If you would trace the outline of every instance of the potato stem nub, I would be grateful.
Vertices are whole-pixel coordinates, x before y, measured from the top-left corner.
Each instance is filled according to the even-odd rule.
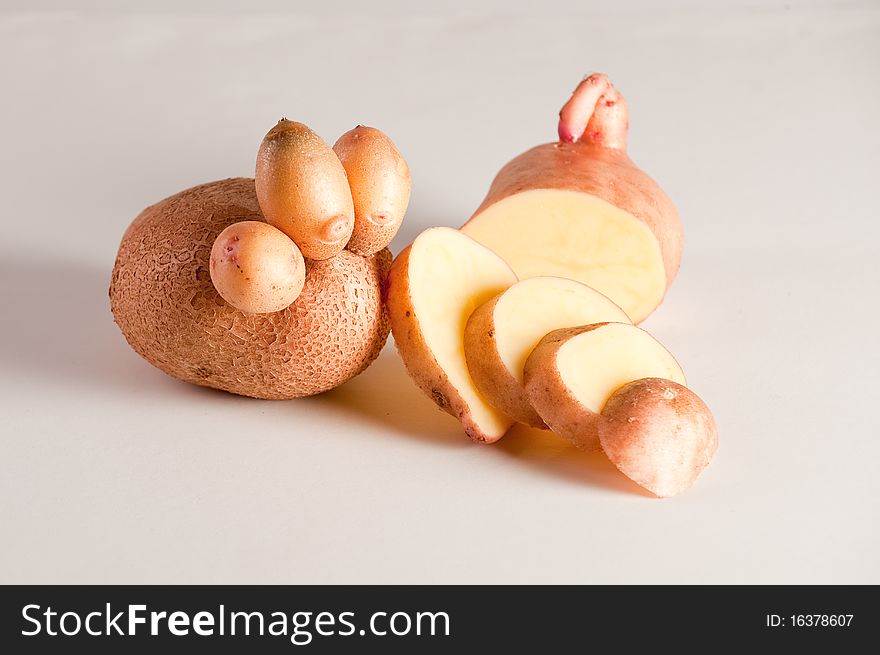
[[[561,142],[572,143],[582,140],[603,147],[625,150],[628,126],[628,113],[626,103],[622,96],[613,86],[606,75],[599,73],[593,73],[582,80],[559,112],[558,134]]]

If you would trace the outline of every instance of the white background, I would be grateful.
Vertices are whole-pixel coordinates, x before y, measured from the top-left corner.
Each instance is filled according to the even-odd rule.
[[[0,366],[0,582],[429,582],[880,583],[880,455],[878,353],[878,173],[880,169],[880,7],[874,2],[663,3],[461,3],[281,3],[242,10],[230,5],[153,2],[143,11],[62,8],[68,3],[5,3],[0,13],[0,179],[2,183]],[[118,241],[141,208],[194,183],[252,173],[258,141],[281,115],[308,123],[329,141],[359,122],[387,130],[409,160],[415,181],[411,209],[394,253],[428,225],[460,225],[480,202],[497,168],[523,149],[554,138],[556,112],[582,73],[607,71],[631,107],[630,155],[676,200],[686,226],[684,266],[664,305],[645,325],[678,356],[693,387],[714,410],[721,434],[718,455],[691,491],[669,501],[652,500],[600,456],[581,454],[548,433],[515,432],[493,446],[474,445],[410,383],[392,347],[361,377],[324,396],[289,402],[256,401],[181,384],[154,369],[130,350],[110,317],[107,289]]]

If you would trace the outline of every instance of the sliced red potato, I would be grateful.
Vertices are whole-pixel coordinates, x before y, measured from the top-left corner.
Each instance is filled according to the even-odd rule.
[[[611,321],[630,323],[624,311],[605,296],[590,287],[570,279],[541,276],[518,282],[474,311],[466,325],[464,343],[468,367],[478,391],[497,408],[518,422],[538,428],[546,428],[546,424],[530,404],[523,385],[523,368],[530,353],[546,334],[557,329]]]
[[[659,377],[685,384],[684,374],[673,356],[646,331],[629,324],[610,322],[552,331],[544,337],[531,353],[524,366],[524,384],[528,400],[549,428],[585,450],[599,449],[598,423],[601,410],[614,391],[631,381],[649,377]]]
[[[592,286],[623,308],[634,323],[639,323],[659,305],[678,270],[683,242],[681,222],[674,204],[653,179],[637,167],[627,155],[628,110],[626,102],[605,75],[593,74],[583,79],[560,113],[559,141],[535,147],[509,161],[496,176],[481,206],[461,230],[495,251],[510,264],[520,279],[541,275],[568,277]]]

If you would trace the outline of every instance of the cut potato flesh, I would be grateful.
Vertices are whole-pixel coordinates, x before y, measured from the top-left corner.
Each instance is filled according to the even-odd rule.
[[[668,379],[683,385],[687,384],[682,369],[670,353],[648,333],[637,327],[620,323],[608,323],[572,337],[558,349],[556,360],[556,365],[563,383],[585,409],[595,413],[600,413],[607,400],[617,389],[630,382],[645,378],[659,378]]]
[[[511,287],[501,295],[494,311],[495,338],[499,355],[509,373],[521,384],[523,380],[523,367],[528,356],[541,339],[548,333],[557,329],[611,321],[629,323],[629,318],[622,309],[602,294],[591,288],[574,280],[557,277],[541,276],[519,282]]]
[[[591,194],[560,189],[535,189],[514,194],[494,203],[474,217],[461,230],[498,254],[509,264],[520,279],[542,276],[566,277],[585,283],[607,296],[621,307],[634,322],[639,323],[661,302],[666,290],[666,275],[658,241],[647,226],[630,214]]]
[[[472,314],[465,328],[465,350],[468,366],[478,389],[490,403],[518,422],[540,428],[548,427],[528,399],[524,385],[524,365],[530,353],[546,334],[557,329],[609,321],[630,322],[624,311],[606,297],[588,286],[570,279],[540,276],[518,282],[501,294],[480,307]]]
[[[470,435],[482,441],[494,441],[501,437],[512,424],[511,420],[487,402],[477,390],[466,365],[463,341],[465,323],[474,309],[516,282],[516,276],[508,265],[494,253],[472,239],[451,228],[431,228],[420,235],[412,245],[408,267],[410,302],[425,344],[470,413],[470,417],[459,416],[466,424],[470,420],[476,433]]]

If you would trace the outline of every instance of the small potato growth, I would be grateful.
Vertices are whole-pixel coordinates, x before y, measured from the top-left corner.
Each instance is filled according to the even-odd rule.
[[[305,263],[302,255],[294,242],[281,231],[265,223],[254,221],[242,221],[231,225],[222,231],[215,240],[211,252],[209,269],[212,282],[220,295],[235,308],[248,313],[271,313],[287,308],[297,299],[303,287],[305,279]]]
[[[283,119],[264,136],[257,155],[255,179],[257,197],[262,212],[268,222],[288,235],[299,247],[304,257],[316,260],[328,259],[343,250],[351,237],[354,226],[354,206],[345,170],[333,150],[314,132],[304,124]]]
[[[629,478],[659,497],[674,496],[690,487],[714,455],[718,442],[715,421],[708,407],[698,396],[683,386],[667,379],[649,378],[628,383],[614,393],[602,409],[599,425],[599,437],[602,448],[613,464]]]
[[[359,125],[341,136],[333,147],[347,174],[354,205],[354,228],[347,248],[357,254],[368,256],[388,246],[402,223],[409,201],[411,189],[411,178],[408,165],[390,138],[378,129]]]

